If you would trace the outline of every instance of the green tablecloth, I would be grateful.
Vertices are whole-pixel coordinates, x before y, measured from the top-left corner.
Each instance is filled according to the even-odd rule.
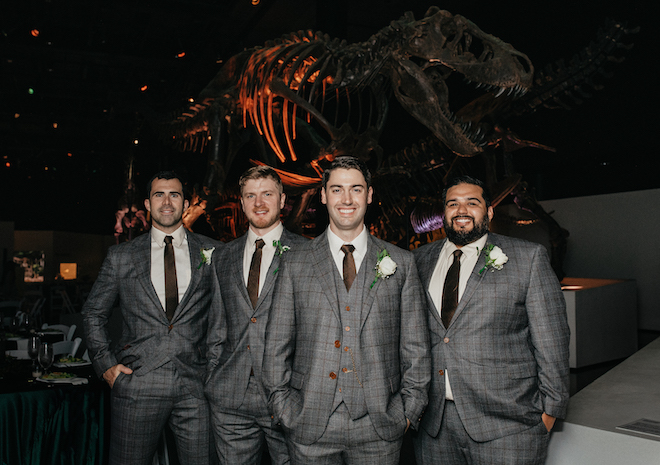
[[[9,392],[0,388],[0,465],[52,465],[105,464],[105,424],[104,414],[109,395],[100,383],[91,380],[90,384],[81,386],[62,385],[41,387],[34,381],[24,390]]]

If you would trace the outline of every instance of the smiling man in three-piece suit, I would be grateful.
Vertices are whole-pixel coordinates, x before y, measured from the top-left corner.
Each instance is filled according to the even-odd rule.
[[[482,182],[466,175],[449,182],[442,195],[445,210],[444,227],[448,239],[424,246],[414,251],[422,283],[427,291],[433,374],[428,405],[415,441],[415,453],[418,464],[522,465],[543,464],[546,458],[549,435],[556,418],[564,418],[568,405],[569,333],[564,300],[558,280],[550,266],[545,249],[538,244],[489,233],[489,221],[494,217],[489,195]]]
[[[266,347],[263,366],[264,382],[269,392],[269,406],[276,422],[284,429],[292,464],[398,464],[403,435],[409,426],[416,428],[427,402],[427,391],[430,379],[429,344],[424,296],[412,254],[370,235],[364,224],[364,216],[373,194],[370,175],[365,165],[354,157],[338,157],[324,174],[321,199],[328,209],[330,223],[328,229],[314,240],[286,252],[275,292],[266,334]]]
[[[212,408],[212,424],[218,456],[222,464],[259,465],[266,442],[273,465],[282,465],[290,462],[282,430],[273,428],[267,405],[267,395],[262,383],[262,366],[266,329],[275,283],[279,275],[282,256],[307,240],[284,229],[279,217],[286,199],[280,178],[274,170],[267,166],[259,166],[250,169],[240,177],[241,204],[249,224],[248,232],[225,247],[216,264],[221,289],[223,314],[219,320],[219,327],[210,329],[223,353],[206,385],[206,395]]]
[[[218,254],[220,242],[186,231],[182,224],[182,214],[189,205],[183,194],[183,184],[174,172],[158,172],[149,183],[145,205],[152,218],[152,227],[149,233],[111,248],[82,311],[87,344],[95,370],[111,387],[110,465],[151,465],[163,428],[168,424],[174,435],[180,462],[189,465],[208,465],[210,448],[209,411],[203,390],[208,360],[218,356],[207,343],[207,328],[213,326],[216,313],[212,309],[215,301],[219,300],[219,287],[215,269],[211,264]],[[117,301],[123,319],[122,334],[116,347],[111,347],[107,324]]]

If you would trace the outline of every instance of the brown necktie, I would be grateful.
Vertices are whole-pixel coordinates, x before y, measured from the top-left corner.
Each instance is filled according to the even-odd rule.
[[[247,289],[253,308],[255,308],[258,300],[259,286],[260,270],[261,266],[262,250],[265,243],[263,239],[256,239],[255,244],[256,248],[252,257],[248,278]]]
[[[343,278],[347,291],[349,290],[356,276],[356,268],[354,259],[353,254],[355,247],[350,244],[344,244],[341,248],[345,255],[343,261]]]
[[[172,320],[176,308],[178,304],[178,291],[176,271],[174,251],[172,243],[172,236],[166,236],[165,239],[164,262],[165,272],[165,290],[166,314],[168,321]]]
[[[460,272],[460,258],[463,251],[457,250],[453,253],[454,257],[453,262],[448,271],[444,285],[442,298],[441,319],[445,327],[448,328],[458,304],[458,292]]]

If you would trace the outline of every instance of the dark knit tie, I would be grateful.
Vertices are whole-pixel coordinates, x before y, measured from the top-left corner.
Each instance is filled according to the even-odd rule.
[[[453,253],[454,257],[453,262],[448,271],[444,285],[442,298],[441,319],[445,327],[448,328],[454,314],[458,305],[458,292],[460,272],[460,258],[462,254],[461,250],[457,250]]]
[[[165,292],[166,314],[168,321],[172,320],[176,308],[178,304],[178,291],[176,271],[174,251],[172,240],[172,236],[166,236],[165,239],[164,258],[165,276]]]
[[[344,244],[341,248],[345,255],[343,261],[343,279],[348,292],[356,276],[356,268],[353,253],[355,249],[354,245],[348,244]]]
[[[248,278],[247,289],[249,297],[254,309],[256,307],[258,299],[261,262],[263,248],[265,244],[264,239],[258,239],[254,242],[256,248],[252,257]]]

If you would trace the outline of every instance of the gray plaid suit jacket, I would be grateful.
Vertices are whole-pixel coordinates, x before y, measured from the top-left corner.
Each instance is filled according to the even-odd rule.
[[[287,252],[278,282],[266,334],[266,347],[263,366],[264,383],[269,393],[269,404],[275,423],[280,423],[286,434],[295,441],[304,444],[311,444],[323,434],[331,414],[336,387],[336,375],[340,369],[342,330],[336,282],[343,283],[329,249],[326,232],[298,249]],[[370,235],[367,253],[361,266],[373,276],[378,253],[386,248],[398,266],[396,272],[387,279],[379,279],[370,290],[370,282],[365,286],[360,310],[359,345],[359,367],[368,413],[378,435],[385,440],[392,441],[403,436],[407,417],[415,428],[426,405],[430,371],[429,345],[424,296],[412,254]]]
[[[189,392],[196,397],[203,398],[203,383],[207,366],[207,358],[218,356],[207,351],[207,329],[215,316],[215,312],[211,311],[214,301],[219,298],[219,288],[214,266],[200,265],[201,261],[200,249],[216,247],[211,261],[216,260],[223,244],[207,237],[187,232],[187,237],[191,261],[191,280],[188,288],[177,308],[170,324],[151,281],[150,234],[144,234],[128,242],[111,247],[88,299],[85,303],[82,311],[87,345],[90,351],[95,371],[100,376],[112,366],[121,363],[134,370],[133,376],[141,376],[169,361],[173,362],[178,372],[188,383]],[[116,346],[112,348],[106,325],[118,298],[123,321],[122,335]]]
[[[276,280],[280,272],[281,257],[275,254],[259,297],[256,308],[253,308],[244,282],[243,257],[247,234],[227,244],[219,258],[215,263],[220,281],[223,314],[218,321],[218,327],[210,329],[213,345],[220,348],[221,356],[212,362],[215,367],[205,387],[205,392],[208,399],[219,407],[235,410],[241,406],[247,389],[251,370],[253,370],[255,379],[261,383],[261,376],[266,328]],[[281,244],[294,250],[308,240],[284,229],[280,240]],[[264,402],[268,402],[264,390]]]
[[[445,402],[445,387],[444,370],[448,370],[457,411],[470,437],[476,441],[487,441],[521,431],[539,423],[543,412],[559,418],[565,417],[569,394],[569,333],[564,300],[558,280],[550,266],[545,249],[537,244],[489,232],[488,243],[499,246],[509,259],[502,270],[479,272],[486,262],[485,254],[480,254],[449,328],[444,328],[437,309],[427,291],[433,366],[433,374],[428,406],[421,425],[432,437],[437,436],[441,424]],[[427,290],[445,239],[422,247],[414,251],[422,282]]]

